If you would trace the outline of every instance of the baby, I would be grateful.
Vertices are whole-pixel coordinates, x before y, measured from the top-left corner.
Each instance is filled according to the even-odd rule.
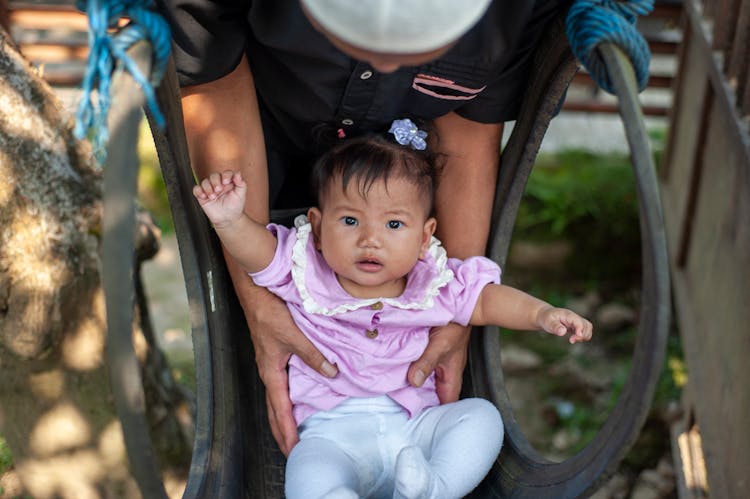
[[[253,280],[284,299],[298,327],[338,370],[336,378],[324,378],[293,355],[289,363],[290,396],[301,439],[289,455],[286,470],[286,494],[289,499],[380,497],[409,498],[460,498],[478,486],[498,456],[503,440],[502,420],[494,405],[483,399],[466,399],[440,406],[432,375],[418,388],[407,382],[408,365],[420,356],[427,344],[430,328],[453,322],[465,325],[496,325],[516,330],[542,330],[560,337],[569,334],[570,344],[592,338],[592,324],[570,310],[556,308],[519,290],[500,284],[500,267],[485,257],[473,257],[463,261],[450,258],[434,236],[436,221],[432,214],[437,172],[435,161],[425,151],[425,135],[408,120],[396,120],[391,130],[399,144],[378,135],[344,140],[319,159],[313,170],[313,184],[319,202],[290,229],[273,223],[267,227],[249,218],[243,211],[247,187],[238,171],[210,175],[194,188],[194,194],[229,253],[245,268]]]

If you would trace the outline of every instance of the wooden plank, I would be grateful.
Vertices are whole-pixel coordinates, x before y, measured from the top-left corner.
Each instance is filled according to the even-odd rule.
[[[726,53],[731,46],[732,40],[734,36],[734,20],[738,14],[740,0],[715,0],[707,5],[715,4],[716,8],[711,10],[708,15],[714,18],[713,41],[713,49]]]
[[[750,343],[750,308],[746,305],[750,292],[750,178],[750,164],[747,156],[739,155],[728,129],[735,125],[716,100],[709,114],[704,161],[706,170],[698,192],[691,243],[683,271],[676,269],[684,278],[683,284],[690,292],[689,301],[683,305],[685,317],[680,326],[690,322],[696,326],[692,334],[682,336],[692,388],[696,395],[696,417],[704,437],[703,443],[708,465],[709,484],[718,497],[750,497],[750,481],[746,472],[750,467],[750,393],[746,386],[746,367]]]
[[[648,88],[671,88],[674,80],[673,76],[663,75],[649,75]],[[575,75],[573,79],[572,84],[585,87],[598,88],[596,83],[588,73],[581,71]]]
[[[726,80],[716,58],[702,15],[702,6],[695,0],[687,0],[684,39],[675,93],[675,108],[668,145],[668,174],[661,176],[666,226],[673,255],[672,264],[675,303],[689,375],[689,384],[696,421],[702,435],[702,445],[711,497],[726,498],[750,497],[750,480],[747,475],[750,464],[750,392],[746,387],[746,365],[750,344],[750,311],[746,305],[750,293],[750,138],[747,125],[738,112],[734,90]],[[682,243],[682,254],[675,259],[675,234]]]
[[[9,0],[9,5],[11,9],[21,9],[52,10],[68,10],[75,9],[76,0]]]
[[[12,24],[21,28],[32,29],[53,29],[63,26],[81,31],[88,31],[88,21],[86,15],[78,11],[71,7],[58,10],[40,10],[24,8],[22,9],[12,9],[10,13],[10,20]]]
[[[0,0],[0,27],[6,31],[6,32],[10,30],[9,9],[8,5],[7,0]]]
[[[668,55],[677,53],[678,41],[652,39],[647,41],[652,54],[664,54]]]
[[[676,54],[676,58],[678,62],[675,76],[675,84],[672,88],[672,107],[668,115],[671,125],[668,129],[666,146],[659,167],[658,173],[661,180],[664,181],[670,178],[672,159],[674,156],[674,147],[676,142],[673,138],[675,126],[674,123],[681,123],[681,107],[677,104],[684,99],[684,85],[680,85],[679,82],[684,81],[686,72],[687,64],[680,64],[679,61],[686,60],[686,54],[689,43],[691,26],[686,17],[687,16],[681,15],[680,22],[680,30],[682,34],[682,41],[679,46]]]
[[[20,44],[22,55],[34,63],[59,63],[73,60],[82,61],[87,59],[89,51],[88,46],[72,46],[50,45],[38,45]]]
[[[648,16],[660,18],[668,19],[677,24],[679,24],[683,9],[682,2],[670,2],[656,1],[652,13]]]
[[[674,261],[678,268],[684,267],[692,239],[694,224],[694,218],[697,207],[697,195],[703,176],[705,165],[705,159],[704,155],[706,143],[706,135],[708,128],[709,111],[712,107],[714,99],[714,93],[711,86],[707,86],[701,102],[702,108],[698,122],[698,133],[695,153],[692,160],[691,171],[686,183],[683,212],[680,228],[678,243],[674,250]]]
[[[746,156],[750,150],[750,137],[748,133],[747,122],[740,115],[734,90],[726,80],[725,76],[717,64],[714,52],[711,47],[710,42],[711,35],[705,31],[702,17],[696,0],[686,0],[686,21],[689,25],[689,30],[695,34],[693,38],[696,53],[688,56],[687,61],[700,60],[705,60],[705,72],[726,117],[734,122],[733,126],[727,128],[726,132],[732,135],[732,142]]]
[[[619,113],[619,106],[615,103],[596,102],[595,100],[578,101],[576,100],[566,100],[563,106],[563,111],[574,112],[597,113],[603,113],[614,114]],[[668,113],[668,108],[663,106],[643,105],[642,110],[645,115],[665,117]]]
[[[681,60],[678,84],[673,96],[673,107],[679,114],[674,115],[670,126],[667,153],[664,158],[665,164],[661,173],[663,184],[663,201],[668,245],[671,250],[670,258],[674,259],[683,239],[682,231],[685,227],[691,189],[689,184],[695,175],[697,152],[700,146],[700,117],[704,112],[704,103],[702,99],[706,94],[708,83],[707,74],[710,61],[706,61],[696,40],[697,35],[691,25],[687,25],[683,35],[683,53]]]
[[[708,499],[708,483],[706,473],[705,459],[702,449],[702,442],[699,428],[694,424],[692,414],[693,406],[687,404],[683,396],[683,413],[682,417],[671,423],[670,428],[671,446],[675,472],[675,481],[679,499]]]
[[[727,76],[730,82],[735,88],[738,100],[738,107],[742,107],[745,94],[745,89],[748,84],[747,78],[748,68],[750,65],[750,1],[743,1],[736,22],[735,34],[729,56],[727,71]]]

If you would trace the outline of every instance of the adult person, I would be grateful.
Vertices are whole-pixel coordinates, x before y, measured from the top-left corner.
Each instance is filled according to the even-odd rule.
[[[174,55],[182,88],[182,104],[191,162],[199,179],[221,171],[239,169],[250,184],[245,210],[255,220],[268,221],[270,207],[303,207],[313,202],[308,183],[309,168],[320,151],[313,133],[322,125],[348,136],[385,129],[394,118],[411,117],[428,123],[440,140],[430,146],[447,156],[436,198],[438,233],[449,255],[460,259],[485,253],[504,122],[515,119],[527,81],[532,52],[550,19],[567,3],[561,0],[399,0],[246,0],[242,1],[160,0],[160,8],[173,29]],[[227,256],[227,264],[251,332],[259,373],[266,387],[269,420],[273,435],[285,456],[299,440],[288,394],[286,364],[292,352],[321,374],[333,377],[336,371],[294,325],[283,303],[264,289],[252,286],[235,261]],[[458,400],[469,332],[456,324],[434,329],[427,350],[409,369],[409,381],[417,387],[435,370],[440,401]]]

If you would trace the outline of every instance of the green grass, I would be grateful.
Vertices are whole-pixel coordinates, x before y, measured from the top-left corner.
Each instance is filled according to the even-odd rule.
[[[597,223],[609,234],[629,237],[633,220],[637,220],[637,208],[632,170],[627,156],[616,154],[598,155],[585,151],[572,149],[553,154],[545,154],[538,157],[527,186],[526,195],[517,223],[518,229],[522,231],[535,231],[536,235],[545,239],[558,237],[569,231],[577,229],[576,225]]]
[[[562,239],[571,243],[573,251],[566,264],[564,278],[576,280],[577,285],[590,289],[599,289],[620,283],[632,284],[640,275],[640,227],[634,178],[629,158],[623,154],[596,154],[586,151],[573,149],[539,156],[529,178],[524,198],[519,208],[514,237],[542,243]],[[603,257],[609,260],[607,265],[590,265]]]
[[[0,474],[4,473],[13,467],[13,460],[11,451],[4,438],[0,435]]]
[[[11,451],[4,438],[0,435],[0,476],[1,476],[8,471],[13,468],[13,460]],[[0,495],[4,494],[4,490],[2,486],[0,486]]]

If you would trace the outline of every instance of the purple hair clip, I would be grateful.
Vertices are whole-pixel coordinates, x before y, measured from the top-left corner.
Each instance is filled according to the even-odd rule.
[[[406,118],[407,119],[394,120],[388,132],[393,134],[397,142],[402,145],[408,145],[414,149],[419,150],[425,150],[427,146],[425,139],[427,136],[427,132],[418,129],[418,128],[410,119]]]

